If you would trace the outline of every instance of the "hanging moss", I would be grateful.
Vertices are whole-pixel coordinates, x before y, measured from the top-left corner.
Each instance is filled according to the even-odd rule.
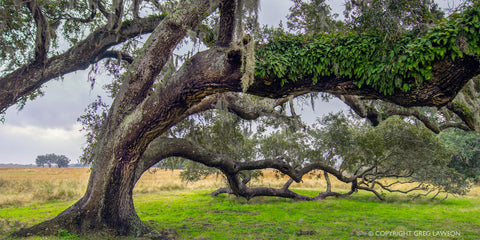
[[[354,83],[360,88],[366,85],[372,87],[385,95],[391,95],[395,90],[408,91],[412,88],[432,78],[432,65],[434,61],[449,57],[454,60],[465,55],[480,55],[479,37],[480,33],[480,4],[476,4],[459,14],[454,15],[448,20],[439,24],[421,36],[417,36],[412,32],[406,34],[394,41],[385,41],[383,36],[368,34],[325,34],[309,36],[301,36],[286,34],[272,38],[269,43],[257,49],[256,54],[256,76],[262,78],[274,77],[279,79],[281,85],[307,77],[312,78],[314,85],[321,77],[334,75],[338,77],[354,79]]]
[[[249,86],[254,82],[255,68],[255,41],[253,41],[249,35],[247,35],[242,38],[241,43],[243,51],[242,68],[242,70],[243,74],[241,80],[242,85],[242,89],[245,93],[246,92]]]
[[[467,122],[469,127],[473,128],[477,131],[480,131],[480,106],[479,102],[480,98],[480,93],[477,91],[480,86],[480,77],[476,76],[467,83],[465,85],[452,102],[458,111],[461,112],[465,119],[463,120]]]

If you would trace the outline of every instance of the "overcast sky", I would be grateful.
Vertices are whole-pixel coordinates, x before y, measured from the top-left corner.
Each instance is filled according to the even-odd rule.
[[[71,159],[75,164],[81,154],[81,149],[85,143],[84,133],[80,132],[81,126],[77,121],[78,117],[84,113],[84,109],[99,95],[103,95],[102,82],[106,82],[105,76],[98,76],[96,87],[92,90],[88,81],[88,70],[69,74],[59,81],[51,81],[43,87],[45,95],[32,102],[28,102],[23,111],[18,111],[15,107],[11,107],[7,112],[5,124],[0,124],[0,163],[34,164],[36,156],[49,153],[62,154]],[[291,0],[261,0],[260,19],[261,24],[277,25],[282,19],[285,23],[285,17],[291,4]],[[314,113],[309,107],[304,110],[310,121],[327,112],[339,110],[346,107],[340,101],[334,101],[330,103],[317,103]],[[340,11],[344,1],[329,0],[334,11]]]

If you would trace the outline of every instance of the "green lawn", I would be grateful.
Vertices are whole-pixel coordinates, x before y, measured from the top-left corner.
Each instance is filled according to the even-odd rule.
[[[357,239],[473,239],[480,239],[480,199],[464,198],[450,198],[444,201],[417,200],[413,202],[401,196],[389,196],[389,202],[380,202],[369,194],[357,194],[347,199],[339,199],[331,198],[323,201],[313,202],[296,201],[276,198],[258,198],[248,201],[225,195],[211,198],[208,191],[177,191],[143,194],[135,196],[137,211],[141,218],[158,229],[166,229],[177,233],[179,239]],[[0,237],[17,228],[38,222],[54,216],[74,202],[54,202],[17,208],[0,208]],[[66,233],[67,237],[43,238],[38,237],[33,239],[55,239],[76,238]]]

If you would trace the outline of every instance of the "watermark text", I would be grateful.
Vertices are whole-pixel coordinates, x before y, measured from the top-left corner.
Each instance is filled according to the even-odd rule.
[[[370,231],[368,232],[368,236],[384,237],[459,237],[461,236],[461,232],[453,230],[449,230],[429,231],[424,231],[419,230],[415,231]]]

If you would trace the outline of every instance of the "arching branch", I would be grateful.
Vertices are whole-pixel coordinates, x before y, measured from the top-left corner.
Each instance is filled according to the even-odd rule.
[[[185,139],[160,137],[156,139],[150,144],[142,157],[139,167],[137,170],[135,179],[138,181],[141,175],[152,166],[165,158],[175,156],[182,157],[221,170],[225,175],[228,181],[230,190],[224,189],[217,190],[214,194],[227,193],[231,193],[249,199],[256,196],[274,196],[308,200],[321,199],[330,196],[335,196],[337,197],[351,195],[355,189],[347,193],[343,194],[332,192],[321,193],[316,197],[313,198],[292,192],[288,188],[290,184],[286,184],[282,189],[266,188],[248,188],[238,175],[242,171],[272,168],[270,169],[275,169],[287,175],[296,182],[300,182],[303,176],[314,170],[322,170],[334,175],[342,181],[351,183],[356,185],[356,177],[344,177],[338,170],[321,163],[310,164],[303,168],[297,169],[284,161],[280,158],[245,162],[239,162],[229,156],[206,149]]]
[[[110,51],[106,51],[100,56],[95,60],[98,61],[99,61],[106,58],[115,58],[119,60],[123,60],[129,63],[130,65],[134,60],[134,58],[130,55],[126,53],[120,51],[112,50],[108,50]]]
[[[292,118],[280,113],[275,110],[275,107],[279,106],[287,102],[289,98],[269,99],[267,98],[254,100],[250,96],[240,93],[228,92],[226,93],[220,93],[206,97],[186,111],[180,118],[183,119],[191,115],[216,108],[221,103],[223,109],[233,113],[244,120],[255,120],[262,116],[274,116],[280,118]]]
[[[367,119],[371,122],[373,126],[377,126],[383,118],[396,115],[410,117],[414,117],[425,125],[428,129],[437,134],[448,128],[458,128],[467,131],[475,131],[473,120],[466,110],[457,104],[451,103],[447,103],[447,108],[459,117],[464,122],[451,122],[439,123],[422,113],[416,108],[404,108],[388,102],[383,102],[383,104],[387,106],[388,110],[385,112],[379,112],[377,109],[370,107],[364,102],[356,96],[346,95],[339,95],[335,95],[346,104],[359,116]]]
[[[209,167],[214,167],[225,173],[227,177],[229,176],[233,178],[241,171],[248,170],[252,170],[270,168],[276,169],[289,176],[297,182],[301,181],[302,175],[293,167],[280,158],[276,159],[269,159],[246,162],[240,162],[230,156],[214,152],[185,139],[179,138],[173,138],[159,137],[150,143],[140,161],[141,165],[137,170],[136,177],[137,181],[141,175],[141,174],[160,161],[168,157],[182,157],[205,165]]]
[[[469,129],[475,131],[475,125],[473,117],[473,113],[471,112],[467,109],[459,104],[452,102],[451,102],[447,104],[446,108],[453,112],[458,116],[459,116]]]
[[[70,49],[65,53],[45,59],[43,65],[36,62],[27,65],[8,74],[0,79],[0,109],[4,110],[17,102],[19,98],[27,96],[38,88],[44,83],[57,77],[79,70],[87,69],[90,64],[95,63],[99,60],[98,56],[102,55],[109,48],[128,39],[147,33],[152,32],[157,25],[161,22],[164,17],[158,16],[134,20],[127,24],[123,24],[120,30],[120,37],[111,31],[107,31],[106,27],[100,27]]]
[[[380,122],[381,121],[380,117],[380,113],[374,109],[364,104],[357,96],[349,95],[333,94],[347,105],[360,117],[365,118],[369,120],[373,126],[377,126]]]

